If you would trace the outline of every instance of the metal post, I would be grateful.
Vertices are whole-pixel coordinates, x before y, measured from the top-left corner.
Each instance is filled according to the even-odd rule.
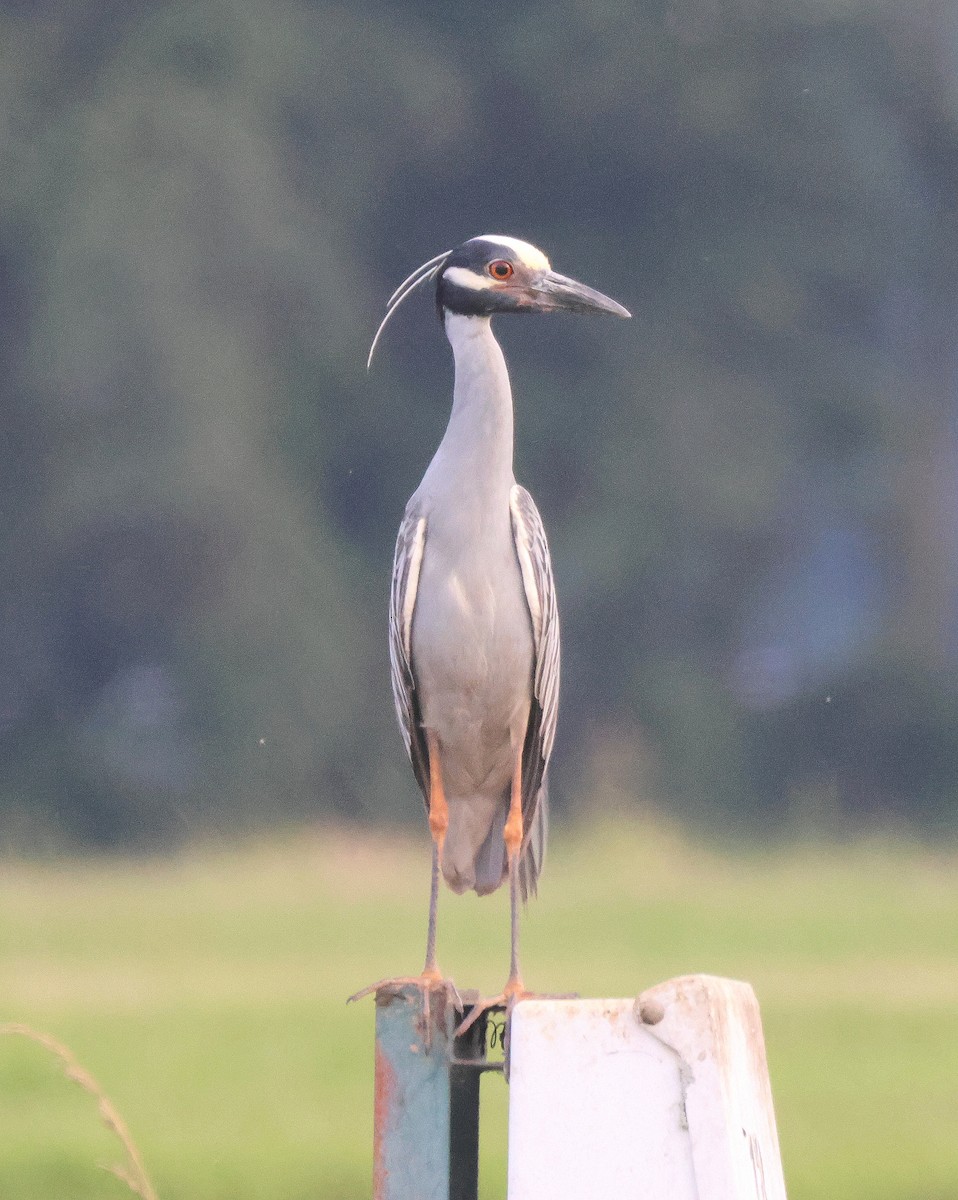
[[[376,995],[376,1068],[374,1131],[374,1200],[478,1200],[479,1088],[481,1071],[502,1069],[502,1063],[489,1063],[486,1058],[487,1023],[485,1013],[463,1038],[455,1039],[454,1031],[464,1018],[438,989],[431,994],[429,1027],[425,1022],[421,991],[417,987],[381,988]]]

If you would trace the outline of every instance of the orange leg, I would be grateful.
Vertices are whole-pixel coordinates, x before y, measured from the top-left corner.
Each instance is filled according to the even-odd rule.
[[[517,756],[512,778],[510,808],[504,831],[509,877],[511,917],[511,951],[510,974],[503,994],[508,998],[519,998],[524,992],[519,965],[519,879],[518,874],[520,855],[524,834],[524,826],[522,810],[522,759],[521,750]]]
[[[447,804],[442,778],[438,737],[427,729],[426,734],[429,757],[429,825],[433,841],[432,868],[426,958],[422,974],[417,977],[404,977],[381,980],[350,997],[351,1002],[382,988],[413,985],[422,991],[427,1051],[430,1047],[431,1035],[430,997],[433,989],[440,989],[458,1010],[462,1011],[462,1002],[453,982],[444,978],[438,967],[436,956],[437,911],[442,852],[449,821]]]
[[[496,997],[481,1000],[472,1007],[469,1015],[455,1031],[457,1038],[465,1033],[483,1013],[493,1008],[505,1008],[506,1018],[505,1051],[505,1069],[507,1080],[509,1073],[512,1010],[518,1002],[535,994],[527,991],[522,980],[519,964],[519,921],[520,899],[519,866],[524,833],[522,807],[521,750],[514,765],[511,784],[510,805],[504,832],[509,877],[511,920],[511,955],[510,974],[502,993]],[[549,996],[554,1000],[571,998],[569,994]]]
[[[524,834],[522,808],[522,790],[521,751],[516,760],[512,774],[510,804],[507,820],[504,829],[504,838],[510,870],[514,860],[518,860]]]
[[[525,990],[519,966],[519,915],[520,903],[519,862],[524,833],[522,809],[521,748],[516,760],[512,775],[509,810],[503,834],[507,857],[510,892],[511,930],[511,956],[509,977],[503,991],[500,995],[481,1001],[473,1007],[471,1013],[456,1031],[457,1037],[466,1032],[482,1013],[491,1008],[504,1006],[509,1017],[517,1001],[529,995]]]
[[[441,859],[444,842],[449,823],[448,806],[443,785],[438,738],[433,731],[427,731],[426,735],[429,757],[430,786],[429,791],[429,824],[431,833]]]
[[[433,870],[427,939],[427,950],[423,976],[438,981],[443,980],[436,961],[436,941],[439,880],[443,848],[449,820],[447,803],[442,778],[438,738],[433,731],[426,731],[429,760],[430,787],[429,796],[429,824],[434,843]]]

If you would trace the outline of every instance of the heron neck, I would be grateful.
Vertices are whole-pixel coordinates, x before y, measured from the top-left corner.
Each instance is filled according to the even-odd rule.
[[[474,480],[481,480],[493,487],[500,483],[510,488],[513,481],[513,408],[510,381],[501,348],[492,333],[490,318],[457,315],[446,311],[444,321],[446,334],[453,350],[455,365],[455,380],[452,413],[438,453],[454,460],[461,471],[471,473]]]

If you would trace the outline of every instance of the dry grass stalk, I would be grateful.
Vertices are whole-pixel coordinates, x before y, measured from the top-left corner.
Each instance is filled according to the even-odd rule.
[[[115,1164],[105,1168],[128,1186],[132,1193],[144,1200],[158,1200],[157,1194],[148,1176],[138,1149],[122,1117],[97,1081],[76,1059],[69,1049],[50,1035],[35,1030],[25,1024],[9,1023],[0,1026],[0,1034],[18,1035],[38,1043],[61,1061],[66,1077],[96,1098],[100,1117],[109,1130],[118,1138],[127,1156],[126,1164]]]

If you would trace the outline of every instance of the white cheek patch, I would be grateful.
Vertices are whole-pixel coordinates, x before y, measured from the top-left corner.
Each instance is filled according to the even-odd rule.
[[[477,291],[491,288],[496,286],[496,281],[491,277],[479,275],[466,267],[453,266],[446,269],[443,273],[443,277],[455,285],[464,288]]]
[[[549,261],[543,253],[536,247],[522,240],[502,235],[483,235],[479,240],[503,246],[512,251],[517,258],[528,268],[534,271],[546,271],[551,269]]]

